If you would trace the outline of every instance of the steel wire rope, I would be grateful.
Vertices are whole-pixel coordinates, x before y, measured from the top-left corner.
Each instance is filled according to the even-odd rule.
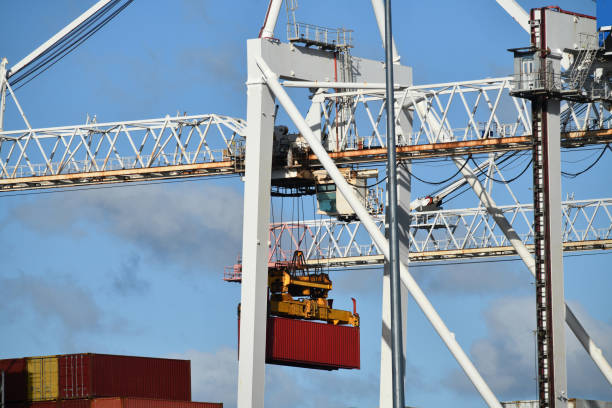
[[[26,81],[17,87],[16,86],[15,92],[46,71],[70,53],[108,23],[129,5],[133,2],[133,0],[129,0],[121,6],[88,32],[60,50],[55,52],[52,56],[47,58],[36,66],[23,75],[17,78],[11,85],[13,85],[19,82],[38,70],[41,70]],[[99,15],[96,20],[101,17]]]
[[[31,67],[16,76],[16,78],[9,82],[13,86],[46,64],[70,46],[71,45],[63,46],[67,43],[71,42],[74,37],[79,35],[103,16],[106,12],[117,4],[121,0],[114,0],[105,6],[72,30],[50,47],[22,68],[23,69]],[[57,52],[56,49],[64,47]],[[50,53],[51,55],[47,57]]]
[[[36,64],[12,82],[13,85],[40,69],[46,65],[48,66],[25,83],[17,88],[17,90],[45,71],[72,51],[105,25],[134,0],[130,0],[92,29],[74,40],[72,39],[79,35],[83,31],[87,30],[90,26],[106,14],[106,12],[116,5],[121,0],[115,0],[78,27],[34,60],[33,62],[38,61],[46,55],[52,52],[52,54]],[[54,51],[57,48],[61,49]]]

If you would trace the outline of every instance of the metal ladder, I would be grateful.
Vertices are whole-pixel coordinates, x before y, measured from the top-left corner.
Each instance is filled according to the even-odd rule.
[[[582,49],[581,49],[575,62],[571,73],[570,80],[570,85],[571,89],[581,89],[588,76],[591,67],[594,61],[597,49],[591,49],[587,47]]]

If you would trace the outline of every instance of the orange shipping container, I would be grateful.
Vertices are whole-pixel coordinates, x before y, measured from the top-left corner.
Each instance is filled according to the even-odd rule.
[[[150,399],[126,397],[127,398],[114,397],[109,398],[85,399],[60,400],[37,402],[9,403],[6,408],[223,408],[223,403],[218,403],[197,402],[155,399]]]
[[[120,398],[99,398],[92,400],[91,408],[223,408],[223,403],[197,402],[153,399],[135,398]]]

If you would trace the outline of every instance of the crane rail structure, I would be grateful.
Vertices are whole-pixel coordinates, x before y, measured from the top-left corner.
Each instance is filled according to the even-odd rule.
[[[0,191],[7,191],[149,180],[169,178],[235,174],[239,171],[240,161],[235,159],[242,156],[246,123],[240,119],[214,114],[178,116],[136,121],[101,123],[87,123],[83,125],[9,131],[0,132]]]
[[[242,119],[214,114],[203,114],[132,121],[101,123],[88,123],[81,125],[5,131],[0,131],[0,192],[111,183],[142,181],[172,178],[197,177],[239,174],[244,173],[244,153],[246,122]],[[485,121],[478,122],[472,111],[477,108],[466,109],[458,119],[470,122],[470,127],[460,129],[451,126],[448,113],[452,104],[466,100],[453,97],[473,92],[486,96],[492,85],[474,92],[479,81],[437,85],[444,89],[435,94],[436,86],[417,87],[446,107],[437,113],[431,100],[429,115],[438,118],[445,117],[443,131],[434,132],[428,125],[428,120],[424,116],[418,130],[410,135],[400,135],[397,148],[398,159],[404,160],[517,150],[528,150],[532,148],[531,126],[529,118],[521,119],[522,104],[515,101],[516,119],[514,125],[497,125],[497,108],[492,107]],[[355,113],[360,103],[366,112],[372,129],[366,138],[347,131],[342,150],[328,153],[339,164],[352,164],[382,162],[386,160],[385,138],[377,128],[382,114],[371,115],[374,101],[380,102],[379,113],[384,110],[384,98],[375,92],[368,102],[363,93],[354,95]],[[581,108],[568,104],[562,129],[562,146],[566,148],[581,147],[590,144],[606,144],[612,142],[612,120],[601,113],[600,103],[581,104]],[[312,153],[299,165],[310,168],[321,167]],[[497,84],[497,96],[517,99],[507,95],[508,87],[505,80]],[[327,106],[324,110],[323,118],[330,133],[329,124],[335,120],[325,114],[334,111]],[[356,112],[350,120],[348,128],[356,129]],[[484,101],[491,98],[475,96]],[[520,133],[518,122],[524,128]],[[444,138],[438,137],[437,133],[444,134]],[[409,93],[404,91],[405,100]]]
[[[485,208],[459,209],[418,212],[411,212],[409,228],[404,231],[410,238],[409,260],[415,262],[490,257],[515,256],[516,252]],[[270,226],[270,262],[290,260],[294,250],[303,250],[307,264],[335,267],[383,264],[384,258],[364,228],[360,221],[345,222],[332,218],[326,219],[276,223]],[[612,250],[612,198],[588,200],[571,200],[563,202],[563,245],[566,252],[575,251]],[[498,207],[518,233],[523,243],[532,251],[534,242],[533,219],[533,204],[516,204]],[[382,232],[385,227],[384,215],[373,216],[377,225]]]

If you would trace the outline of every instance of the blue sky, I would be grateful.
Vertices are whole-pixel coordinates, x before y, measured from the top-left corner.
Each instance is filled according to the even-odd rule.
[[[222,282],[223,266],[232,264],[241,247],[242,185],[238,177],[46,194],[0,196],[0,328],[0,357],[89,352],[192,358],[194,400],[223,401],[229,407],[235,406],[236,360],[236,306],[240,297],[239,286]],[[33,127],[83,123],[87,114],[97,116],[98,122],[162,117],[177,112],[222,114],[245,118],[245,40],[257,35],[266,10],[267,0],[220,2],[207,0],[136,0],[122,14],[58,64],[18,91],[18,97]],[[504,400],[535,398],[532,277],[520,261],[413,268],[416,278],[498,396]],[[474,79],[511,74],[512,60],[506,49],[528,45],[528,35],[492,0],[455,1],[443,0],[434,2],[394,1],[394,34],[404,64],[413,66],[415,85]],[[362,324],[362,370],[333,373],[269,366],[266,397],[269,406],[292,406],[377,407],[381,270],[334,272],[334,297],[340,306],[349,307],[351,295],[357,298]],[[406,399],[409,406],[484,406],[479,397],[462,376],[453,359],[412,301],[407,311],[409,318]],[[27,1],[0,3],[3,20],[0,30],[0,53],[12,65],[95,2],[87,0]],[[566,298],[608,357],[612,358],[612,305],[609,299],[609,253],[565,258]],[[383,52],[369,1],[300,2],[299,19],[314,24],[355,29],[355,55],[382,60]],[[612,391],[568,332],[569,396],[612,400]],[[563,182],[564,194],[574,192],[577,199],[607,197],[611,155],[607,155],[585,176]],[[449,162],[414,166],[414,172],[440,180],[455,172]],[[555,2],[562,8],[594,15],[593,0],[567,0]],[[577,171],[590,162],[570,163],[593,152],[565,152],[567,171]],[[5,129],[22,129],[14,108],[8,105]],[[515,186],[522,199],[529,202],[528,174]],[[475,201],[468,193],[451,206],[474,207]],[[415,182],[414,196],[428,195],[432,188]],[[282,10],[276,35],[283,40],[285,16]],[[519,1],[525,9],[545,5],[535,1]]]

